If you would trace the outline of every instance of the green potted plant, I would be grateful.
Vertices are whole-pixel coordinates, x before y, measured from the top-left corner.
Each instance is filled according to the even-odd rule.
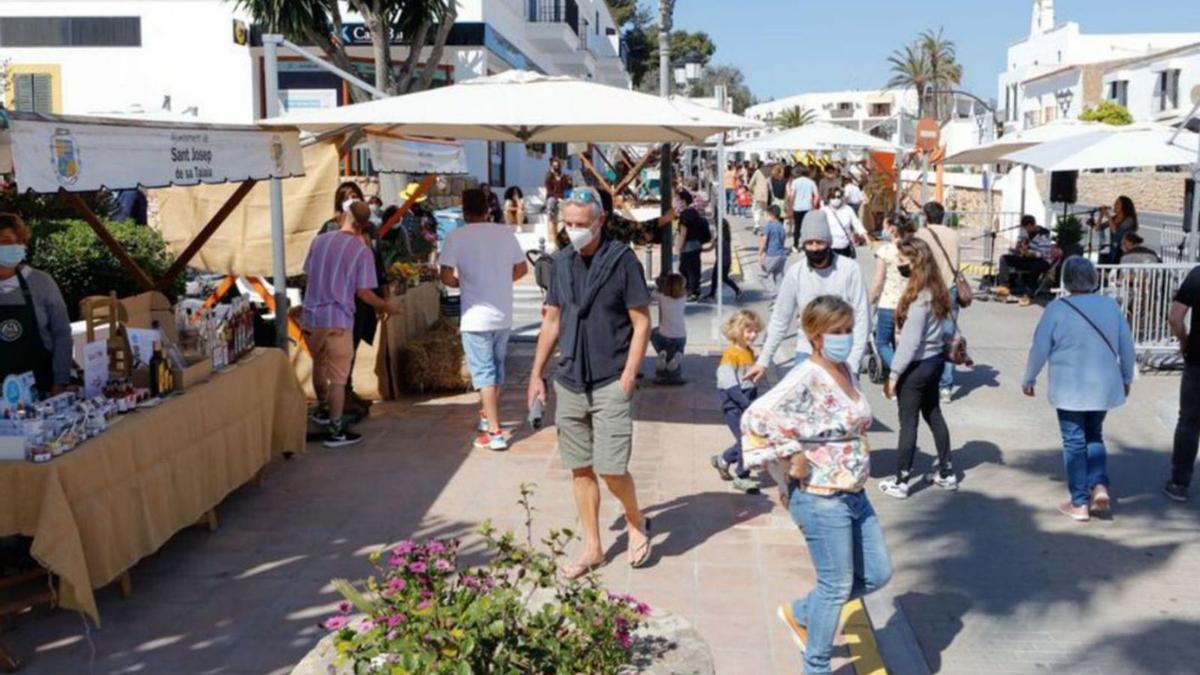
[[[1083,254],[1081,243],[1083,239],[1083,224],[1075,214],[1058,217],[1054,233],[1054,242],[1063,252],[1064,257]]]

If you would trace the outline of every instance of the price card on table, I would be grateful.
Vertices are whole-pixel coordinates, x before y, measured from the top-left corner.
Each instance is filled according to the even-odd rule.
[[[109,370],[109,358],[106,340],[97,340],[86,344],[83,349],[83,365],[84,395],[90,398],[101,394],[108,378]]]

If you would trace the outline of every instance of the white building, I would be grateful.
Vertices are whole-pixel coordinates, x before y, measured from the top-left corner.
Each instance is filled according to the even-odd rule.
[[[1105,73],[1156,53],[1200,42],[1200,33],[1106,34],[1084,34],[1076,22],[1056,23],[1053,0],[1033,0],[1030,35],[1010,45],[1007,52],[1006,71],[998,77],[1000,111],[1006,130],[1028,129],[1060,118],[1076,118],[1084,109],[1105,99]],[[1137,11],[1132,5],[1128,11]]]
[[[8,75],[3,102],[10,109],[69,114],[171,110],[193,114],[203,121],[246,123],[266,114],[260,31],[232,0],[0,0],[0,65],[6,65]],[[458,0],[458,17],[437,70],[435,84],[448,84],[515,68],[580,77],[620,87],[630,86],[619,34],[603,0]],[[565,146],[547,149],[474,141],[466,143],[471,174],[496,185],[539,186],[546,166],[545,151],[565,153]],[[350,101],[348,84],[296,55],[280,51],[281,102],[285,108],[343,105]],[[344,7],[346,22],[342,36],[352,60],[369,65],[374,62],[369,38],[361,19]],[[395,44],[392,57],[398,65],[407,55],[407,46]]]
[[[1129,61],[1103,75],[1104,98],[1123,104],[1130,112],[1136,122],[1157,122],[1169,124],[1178,124],[1192,107],[1191,91],[1200,86],[1200,41],[1185,46],[1156,53],[1150,56]],[[1193,119],[1191,128],[1195,128],[1200,121]]]
[[[746,109],[744,116],[770,124],[787,109],[798,107],[812,112],[814,120],[836,124],[891,140],[896,132],[896,117],[902,115],[915,117],[917,110],[917,96],[914,90],[885,89],[881,90],[856,90],[833,92],[816,92],[799,94],[755,105]],[[733,134],[738,141],[758,137],[774,131],[769,128],[743,130]]]

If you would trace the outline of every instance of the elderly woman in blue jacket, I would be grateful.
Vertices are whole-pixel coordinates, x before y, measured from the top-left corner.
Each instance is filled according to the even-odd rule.
[[[1058,505],[1059,511],[1076,521],[1088,521],[1091,514],[1107,511],[1110,506],[1103,425],[1107,412],[1125,403],[1134,374],[1135,355],[1130,328],[1118,304],[1111,298],[1093,293],[1098,285],[1097,271],[1091,262],[1075,255],[1063,263],[1062,282],[1069,295],[1052,302],[1046,309],[1036,329],[1023,382],[1024,394],[1033,397],[1036,379],[1043,367],[1049,362],[1049,400],[1056,409],[1063,442],[1063,452],[1070,499]]]

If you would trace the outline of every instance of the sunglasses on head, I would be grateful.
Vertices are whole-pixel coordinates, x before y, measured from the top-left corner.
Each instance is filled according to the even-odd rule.
[[[586,205],[599,204],[600,200],[597,194],[590,190],[582,189],[571,190],[571,193],[566,197],[566,201],[570,203],[574,203]]]

